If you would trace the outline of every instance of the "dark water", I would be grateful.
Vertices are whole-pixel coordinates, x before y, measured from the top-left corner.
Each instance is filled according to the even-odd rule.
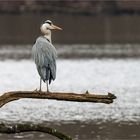
[[[109,122],[103,122],[99,120],[98,122],[78,122],[56,123],[58,124],[52,123],[53,124],[48,123],[48,126],[55,128],[59,131],[70,136],[76,140],[139,140],[140,138],[140,123],[124,122],[118,122],[118,123],[107,121]],[[6,134],[0,134],[0,140],[18,140],[16,139],[26,140],[30,139],[35,140],[56,140],[58,139],[53,136],[51,136],[48,134],[43,133],[39,132],[25,132],[27,133],[13,134],[8,135]]]

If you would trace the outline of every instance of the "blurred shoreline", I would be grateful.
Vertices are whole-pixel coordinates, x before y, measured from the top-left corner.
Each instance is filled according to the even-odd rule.
[[[54,46],[56,47],[58,54],[58,58],[73,59],[84,58],[82,59],[89,58],[140,58],[140,49],[139,44],[117,44],[95,44],[89,44],[91,45],[85,44],[77,44],[69,45],[55,44]],[[31,57],[32,45],[1,45],[0,48],[0,60],[11,59],[19,60],[22,59],[31,59]]]

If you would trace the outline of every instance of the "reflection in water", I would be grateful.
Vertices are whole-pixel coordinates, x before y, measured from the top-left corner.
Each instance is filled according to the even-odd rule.
[[[96,139],[140,139],[139,129],[140,104],[139,100],[140,92],[139,85],[140,81],[139,74],[140,69],[139,65],[140,63],[140,59],[95,59],[78,59],[72,60],[70,59],[66,60],[60,59],[62,60],[58,60],[57,71],[57,78],[50,87],[52,91],[69,91],[82,93],[86,91],[87,89],[91,92],[104,92],[102,93],[112,92],[118,97],[113,104],[109,105],[102,104],[82,103],[77,103],[57,101],[36,100],[28,99],[24,99],[12,102],[6,105],[0,109],[0,122],[24,122],[31,121],[35,123],[45,123],[52,127],[54,127],[63,132],[72,136],[76,139],[86,140],[95,138]],[[35,68],[34,63],[30,60],[24,60],[18,61],[6,60],[4,61],[0,61],[0,78],[1,76],[0,85],[0,92],[2,93],[6,91],[17,90],[34,90],[38,85],[39,77]],[[50,136],[50,137],[46,134],[31,132],[33,133],[26,133],[11,135],[5,135],[1,134],[0,139],[4,140],[5,139],[13,140],[18,139],[36,139],[45,140],[47,136],[49,138],[47,139],[56,140]],[[45,90],[45,84],[44,87]]]

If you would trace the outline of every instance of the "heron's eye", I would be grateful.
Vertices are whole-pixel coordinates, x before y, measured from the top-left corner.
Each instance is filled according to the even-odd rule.
[[[47,27],[46,30],[50,30],[51,29]]]

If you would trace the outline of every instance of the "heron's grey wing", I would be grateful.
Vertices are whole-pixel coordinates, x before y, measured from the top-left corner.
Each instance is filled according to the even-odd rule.
[[[44,54],[43,58],[44,60],[44,64],[43,65],[47,66],[48,64],[51,71],[51,74],[53,81],[56,77],[56,63],[57,53],[55,47],[50,43],[46,40],[45,41],[42,45],[41,49],[42,51],[43,56]]]
[[[40,39],[39,37],[33,47],[32,52],[33,57],[35,61],[39,74],[43,80],[44,81],[49,80],[50,82],[56,78],[56,59],[57,55],[56,50],[52,44],[50,43],[45,39],[40,37]]]

